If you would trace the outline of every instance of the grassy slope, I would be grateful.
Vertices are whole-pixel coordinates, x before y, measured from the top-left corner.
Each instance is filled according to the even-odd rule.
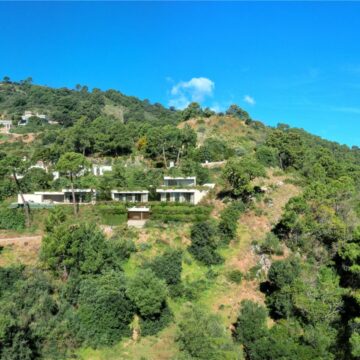
[[[180,124],[179,127],[183,127],[188,125],[197,132],[198,138],[198,143],[201,145],[206,138],[219,138],[226,141],[230,147],[237,149],[243,149],[247,151],[252,151],[256,143],[264,142],[267,132],[267,127],[255,128],[251,125],[247,125],[238,119],[230,116],[213,116],[206,119],[191,119]]]
[[[231,325],[235,320],[242,300],[249,299],[262,303],[264,302],[264,296],[259,290],[259,280],[244,280],[239,285],[231,283],[227,280],[226,275],[230,270],[239,269],[245,274],[254,266],[258,264],[259,258],[251,249],[252,240],[263,240],[266,234],[280,217],[284,206],[290,198],[297,195],[300,191],[298,187],[284,182],[285,176],[275,175],[270,171],[269,178],[264,180],[265,185],[273,185],[267,196],[273,200],[273,206],[269,207],[262,201],[256,204],[257,211],[253,210],[243,214],[239,221],[239,227],[237,239],[231,243],[229,247],[221,251],[226,263],[212,268],[219,275],[207,287],[198,300],[200,304],[222,317],[226,326],[230,331]],[[177,347],[175,342],[176,332],[176,325],[172,324],[156,337],[141,338],[138,342],[127,339],[113,347],[96,350],[88,349],[82,349],[79,353],[85,360],[104,360],[137,359],[158,360],[172,359],[176,353]],[[131,276],[139,265],[146,259],[150,258],[168,246],[184,249],[189,242],[189,226],[173,225],[164,229],[144,229],[139,231],[137,244],[145,242],[152,245],[147,250],[133,254],[125,269],[126,273]],[[194,261],[183,263],[183,279],[193,281],[205,278],[208,269]],[[176,319],[180,318],[182,312],[189,303],[170,300],[170,305]]]
[[[261,240],[280,216],[283,207],[289,198],[297,194],[300,190],[291,184],[276,185],[284,180],[284,176],[276,176],[270,171],[268,179],[262,180],[263,184],[268,186],[270,190],[267,196],[273,199],[274,207],[267,207],[262,201],[255,206],[262,211],[245,212],[239,221],[239,229],[237,239],[231,243],[229,247],[220,251],[226,260],[224,264],[213,267],[213,271],[218,274],[215,279],[206,281],[205,288],[197,301],[210,310],[221,315],[229,332],[239,308],[240,300],[247,298],[263,303],[263,296],[258,290],[258,281],[243,281],[239,286],[228,281],[226,275],[230,270],[239,269],[245,273],[258,262],[258,256],[251,251],[251,241],[256,240]],[[109,360],[132,359],[164,360],[173,358],[178,350],[175,340],[177,330],[176,325],[172,324],[155,337],[140,338],[137,342],[127,338],[114,346],[95,350],[87,348],[80,349],[78,353],[83,360]],[[190,225],[178,224],[159,227],[151,227],[136,231],[136,242],[141,251],[132,255],[125,267],[125,271],[130,277],[143,262],[161,252],[169,246],[184,249],[189,243]],[[255,144],[262,141],[266,134],[266,128],[256,129],[234,118],[214,116],[204,121],[200,120],[190,120],[186,123],[196,130],[200,144],[208,137],[218,137],[227,141],[229,145],[235,148],[242,148],[248,151],[254,148]],[[4,265],[19,261],[32,264],[36,261],[38,248],[32,247],[28,258],[24,258],[22,249],[14,247],[5,247],[0,256],[0,263]],[[197,263],[186,253],[183,265],[183,278],[188,282],[205,279],[208,268]],[[174,313],[176,320],[180,318],[182,312],[188,303],[184,301],[177,301],[169,300],[170,307]],[[214,206],[213,216],[218,214],[224,207],[223,203],[212,198],[211,202]],[[269,184],[274,184],[270,189]]]

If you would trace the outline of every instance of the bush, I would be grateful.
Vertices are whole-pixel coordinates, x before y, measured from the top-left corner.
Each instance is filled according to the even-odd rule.
[[[208,222],[201,222],[193,225],[191,232],[191,244],[188,249],[191,254],[199,261],[209,266],[210,265],[217,264],[221,263],[223,259],[221,257],[218,253],[216,253],[217,244],[215,240],[215,235],[216,233],[214,227]]]
[[[283,253],[282,247],[279,240],[277,236],[271,232],[269,233],[268,233],[264,241],[260,246],[261,252],[267,254],[271,254],[282,255]]]
[[[151,211],[153,212],[151,216],[152,220],[157,220],[165,222],[198,222],[207,220],[212,209],[210,206],[196,206],[188,204],[174,203],[171,204],[166,202],[152,205]]]
[[[179,325],[179,331],[177,339],[180,350],[183,354],[185,359],[212,360],[223,360],[230,359],[237,360],[241,358],[239,352],[235,350],[233,343],[224,326],[221,321],[220,317],[212,314],[205,310],[199,307],[195,307],[187,310],[183,315]]]
[[[101,223],[105,225],[114,226],[120,225],[126,222],[127,218],[127,210],[124,204],[119,204],[121,205],[100,205],[96,206],[96,209],[101,218]]]
[[[238,222],[240,215],[245,209],[245,204],[241,201],[237,201],[231,203],[228,207],[223,210],[221,214],[221,219],[218,227],[220,236],[223,243],[227,244],[235,238],[237,229]]]
[[[140,318],[140,322],[141,334],[144,336],[151,336],[156,334],[167,326],[173,319],[173,315],[171,311],[167,305],[165,305],[161,310],[159,314],[149,317],[144,318]]]
[[[235,324],[235,328],[234,335],[235,339],[243,344],[246,348],[258,339],[266,335],[267,333],[266,322],[267,316],[267,312],[265,308],[249,300],[243,300],[241,304],[242,305],[241,310]]]
[[[182,262],[182,252],[178,250],[167,250],[164,254],[156,257],[152,262],[148,264],[148,267],[154,272],[157,277],[166,281],[167,285],[175,285],[181,282]]]
[[[25,225],[25,217],[23,211],[19,209],[10,209],[2,207],[1,209],[0,207],[0,229],[11,230],[20,230],[24,229]]]
[[[130,330],[129,325],[132,321],[135,309],[132,303],[126,295],[125,280],[122,274],[113,272],[87,279],[82,282],[80,288],[78,316],[80,324],[80,337],[84,339],[89,345],[110,345],[117,341],[119,341],[121,337],[130,335]]]
[[[261,163],[265,166],[270,167],[274,167],[279,165],[279,160],[278,150],[274,148],[263,145],[259,146],[256,150],[256,157],[259,161]]]
[[[227,279],[232,282],[238,284],[240,284],[242,280],[243,276],[242,272],[239,270],[231,270],[227,275]]]
[[[134,303],[139,314],[144,318],[149,318],[159,316],[165,304],[167,293],[166,285],[164,280],[160,280],[151,270],[142,270],[137,273],[134,278],[129,280],[127,291],[127,295]]]

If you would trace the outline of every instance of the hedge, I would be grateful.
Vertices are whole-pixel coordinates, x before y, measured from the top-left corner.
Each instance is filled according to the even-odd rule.
[[[185,204],[173,204],[165,203],[151,206],[151,220],[158,220],[166,222],[198,222],[207,220],[209,218],[212,208],[209,206],[197,206]]]
[[[119,204],[115,205],[111,204],[107,205],[100,204],[102,205],[96,205],[96,211],[101,218],[101,220],[102,224],[112,226],[120,225],[127,221],[127,209],[125,205],[123,204]]]

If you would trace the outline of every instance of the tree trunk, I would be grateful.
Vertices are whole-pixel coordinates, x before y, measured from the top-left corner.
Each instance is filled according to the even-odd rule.
[[[165,168],[168,169],[166,155],[165,154],[165,150],[164,146],[162,147],[163,153],[163,159]]]
[[[77,210],[75,194],[74,187],[73,176],[74,175],[70,174],[71,185],[72,197],[73,207],[74,211],[74,215],[77,216]]]
[[[25,216],[26,222],[26,226],[27,228],[30,227],[31,222],[30,219],[30,209],[29,205],[27,201],[25,201],[25,198],[21,189],[21,187],[15,171],[13,171],[13,176],[19,193],[22,200],[23,205],[24,209]]]
[[[180,160],[181,154],[183,151],[183,145],[182,147],[178,149],[177,159],[176,162],[176,166],[178,167],[180,163]]]

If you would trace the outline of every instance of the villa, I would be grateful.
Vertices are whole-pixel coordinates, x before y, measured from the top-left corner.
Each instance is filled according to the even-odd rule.
[[[29,203],[44,204],[67,204],[72,203],[72,189],[62,189],[62,191],[43,191],[35,192],[31,194],[23,194],[25,201]],[[92,202],[96,199],[96,191],[89,189],[74,189],[75,195],[75,199],[78,204],[84,204]],[[18,194],[18,204],[23,204],[22,198],[20,194]]]
[[[25,110],[24,115],[21,116],[21,120],[19,121],[18,125],[23,126],[27,125],[31,117],[36,117],[45,120],[47,120],[47,116],[43,114],[35,113],[34,113],[31,111],[26,111]]]
[[[165,176],[164,179],[164,186],[170,187],[171,186],[181,187],[186,186],[184,187],[192,186],[196,186],[196,177],[173,177]]]
[[[116,201],[127,202],[135,203],[136,202],[144,203],[149,201],[149,191],[145,190],[127,190],[129,191],[123,190],[113,190],[112,189],[111,194],[112,199]]]
[[[160,194],[160,201],[165,202],[171,202],[188,203],[196,205],[208,194],[210,188],[213,188],[213,184],[206,184],[203,186],[196,186],[196,177],[170,177],[166,176],[164,179],[164,184],[162,188],[156,189],[156,193]]]

